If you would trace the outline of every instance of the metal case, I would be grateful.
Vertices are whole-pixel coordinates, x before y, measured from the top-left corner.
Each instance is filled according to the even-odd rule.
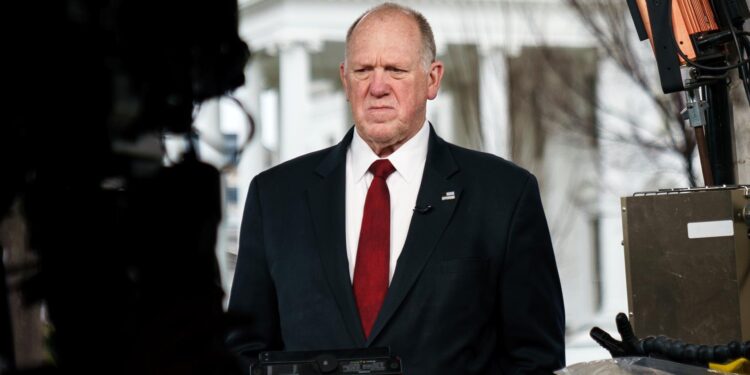
[[[663,335],[697,344],[725,344],[733,340],[750,340],[750,225],[750,190],[747,186],[733,187],[671,190],[637,194],[621,199],[628,295],[631,321],[638,336]]]

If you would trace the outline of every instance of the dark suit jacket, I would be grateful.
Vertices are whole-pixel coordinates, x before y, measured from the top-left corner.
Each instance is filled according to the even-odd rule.
[[[413,213],[408,235],[385,300],[369,338],[364,338],[352,291],[345,245],[345,161],[353,130],[338,145],[291,160],[258,175],[250,184],[240,236],[240,247],[228,310],[250,317],[252,324],[229,334],[228,344],[241,354],[255,359],[261,350],[310,350],[390,346],[392,354],[401,357],[405,375],[547,373],[564,366],[564,317],[562,295],[552,247],[536,181],[532,174],[498,157],[457,147],[440,139],[431,128],[425,169],[416,205],[433,207],[425,213]],[[442,201],[443,194],[453,191],[456,199]]]

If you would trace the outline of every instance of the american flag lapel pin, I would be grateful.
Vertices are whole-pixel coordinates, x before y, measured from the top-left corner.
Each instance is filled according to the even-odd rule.
[[[444,192],[441,198],[441,200],[445,201],[446,200],[451,200],[455,199],[455,193],[454,191]]]

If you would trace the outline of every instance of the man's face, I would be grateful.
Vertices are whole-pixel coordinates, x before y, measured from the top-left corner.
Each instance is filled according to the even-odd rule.
[[[356,27],[351,37],[347,50],[346,63],[340,65],[340,75],[353,115],[358,133],[379,156],[387,156],[409,139],[419,130],[425,119],[426,100],[436,98],[443,70],[441,62],[434,62],[427,69],[423,62],[421,35],[415,20],[409,16],[399,11],[384,11],[367,15]]]

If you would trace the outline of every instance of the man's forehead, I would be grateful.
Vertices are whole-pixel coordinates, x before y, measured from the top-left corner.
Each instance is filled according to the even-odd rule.
[[[394,37],[393,34],[388,33],[393,30],[389,29],[381,33],[373,33],[367,32],[363,33],[362,38],[353,38],[348,49],[348,57],[352,62],[366,64],[374,63],[376,59],[381,63],[387,64],[392,63],[407,63],[412,60],[416,61],[421,59],[419,42],[415,37],[409,38],[405,36]]]
[[[378,9],[363,16],[356,25],[347,41],[347,49],[345,60],[358,65],[382,64],[387,65],[410,65],[414,62],[422,60],[422,40],[418,22],[412,14],[400,9]]]

